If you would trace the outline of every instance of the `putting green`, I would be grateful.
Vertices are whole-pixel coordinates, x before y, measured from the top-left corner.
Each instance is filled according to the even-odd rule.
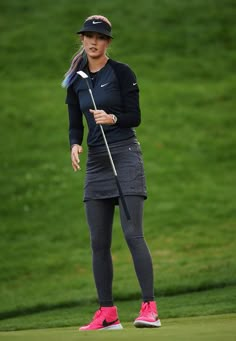
[[[167,319],[162,321],[162,327],[158,329],[137,329],[132,326],[132,324],[123,324],[124,330],[114,331],[78,332],[77,327],[51,329],[29,330],[25,331],[3,332],[0,333],[0,340],[15,341],[48,341],[93,340],[127,340],[143,341],[146,337],[149,340],[167,341],[171,340],[178,341],[212,340],[217,341],[228,340],[226,341],[236,340],[236,314],[228,314],[226,315],[219,315],[189,318]]]

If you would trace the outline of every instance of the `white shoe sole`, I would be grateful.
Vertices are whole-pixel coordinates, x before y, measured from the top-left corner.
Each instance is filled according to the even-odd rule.
[[[150,322],[142,320],[140,320],[134,321],[134,326],[138,328],[150,328],[161,327],[161,322],[159,318],[158,320],[154,322]]]
[[[117,325],[113,325],[99,329],[100,330],[119,330],[123,329],[123,326],[120,324],[115,324]]]
[[[119,330],[123,329],[122,325],[120,324],[115,324],[117,325],[113,325],[102,328],[96,329],[79,329],[79,331],[95,331],[110,330]]]

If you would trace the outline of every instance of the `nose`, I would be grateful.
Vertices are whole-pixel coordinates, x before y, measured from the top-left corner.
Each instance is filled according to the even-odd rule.
[[[91,43],[94,44],[98,43],[97,42],[97,36],[95,35],[93,35],[91,39]]]

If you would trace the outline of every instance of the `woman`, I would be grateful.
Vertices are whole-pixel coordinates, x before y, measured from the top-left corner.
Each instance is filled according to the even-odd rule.
[[[75,55],[70,68],[66,74],[63,84],[67,89],[67,95],[66,102],[68,106],[69,118],[69,138],[70,142],[72,166],[75,172],[80,169],[80,161],[79,156],[82,152],[83,127],[83,114],[86,119],[88,127],[88,154],[84,195],[85,209],[90,232],[93,271],[100,307],[89,324],[80,328],[80,330],[115,329],[123,329],[118,317],[117,308],[114,306],[112,292],[113,268],[111,254],[112,227],[115,205],[119,206],[122,229],[133,259],[135,269],[140,286],[143,300],[139,316],[134,321],[135,327],[157,327],[161,326],[154,298],[152,259],[144,238],[142,225],[143,203],[147,196],[141,151],[136,137],[134,128],[140,124],[139,92],[136,78],[132,70],[126,65],[110,59],[106,53],[112,39],[111,23],[106,17],[95,15],[86,19],[82,28],[77,32],[80,36],[82,46],[79,52]],[[100,125],[103,127],[116,169],[131,219],[127,220],[119,195],[110,162],[101,132]],[[77,73],[78,70],[82,70],[89,76],[88,80],[98,109],[94,110],[90,95],[85,80],[79,77]]]

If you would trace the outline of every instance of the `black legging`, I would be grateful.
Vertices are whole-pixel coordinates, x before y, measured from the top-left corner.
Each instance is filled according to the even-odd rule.
[[[113,273],[113,269],[111,253],[112,227],[115,207],[115,199],[102,199],[98,200],[90,200],[85,203],[88,225],[89,223],[92,254],[92,260],[94,277],[98,295],[99,302],[101,306],[109,306],[113,305],[112,287]],[[154,300],[153,275],[153,269],[151,256],[143,235],[143,229],[142,225],[143,215],[143,206],[144,198],[141,196],[126,196],[125,199],[131,216],[131,220],[127,221],[126,216],[120,201],[119,202],[121,224],[126,241],[131,252],[137,277],[141,288],[143,301],[147,301]]]

